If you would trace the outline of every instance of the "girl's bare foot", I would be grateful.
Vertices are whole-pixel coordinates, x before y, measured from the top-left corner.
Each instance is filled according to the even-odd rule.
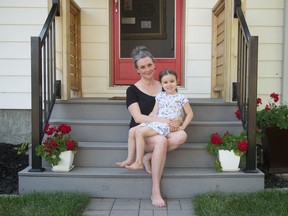
[[[166,207],[166,203],[165,202],[161,196],[154,196],[152,195],[151,197],[152,205],[156,207],[161,208]]]
[[[134,164],[133,162],[133,164],[129,166],[125,166],[127,169],[132,170],[139,170],[144,169],[144,167],[142,163],[135,162]]]
[[[132,160],[128,160],[127,158],[127,160],[120,162],[116,162],[116,166],[117,165],[120,167],[124,167],[129,166],[134,163],[133,162]]]
[[[143,164],[145,169],[148,174],[152,174],[151,165],[151,163],[152,153],[148,153],[144,155],[143,160]]]

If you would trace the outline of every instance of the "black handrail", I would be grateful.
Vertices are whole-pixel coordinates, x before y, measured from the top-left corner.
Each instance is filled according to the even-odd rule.
[[[41,142],[44,136],[45,127],[49,121],[55,101],[58,96],[57,94],[59,86],[59,82],[56,79],[56,62],[55,17],[60,15],[60,5],[59,0],[53,0],[53,4],[48,16],[42,29],[39,36],[31,37],[31,102],[32,139],[32,161],[30,172],[40,172],[45,170],[42,166],[42,159],[36,155],[35,149]]]
[[[248,146],[247,157],[245,172],[257,172],[256,158],[256,116],[257,106],[256,102],[257,96],[257,91],[258,49],[258,36],[251,36],[250,32],[243,13],[241,6],[241,0],[235,0],[234,2],[235,8],[234,17],[238,19],[238,44],[237,67],[237,83],[236,87],[237,95],[237,101],[241,116],[241,119],[244,130],[247,131]]]

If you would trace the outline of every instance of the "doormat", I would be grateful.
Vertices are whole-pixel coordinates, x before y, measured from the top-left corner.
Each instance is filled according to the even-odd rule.
[[[109,98],[109,100],[126,100],[126,97],[116,96]]]

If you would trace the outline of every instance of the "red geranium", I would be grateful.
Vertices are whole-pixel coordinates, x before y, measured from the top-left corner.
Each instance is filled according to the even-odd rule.
[[[238,144],[238,150],[241,152],[246,152],[248,148],[248,142],[245,140],[241,141],[239,141]]]
[[[41,144],[36,147],[36,154],[39,156],[43,157],[49,164],[56,165],[58,164],[60,160],[59,156],[61,152],[68,151],[72,150],[75,154],[77,150],[77,142],[71,138],[70,134],[71,130],[71,126],[70,126],[66,124],[62,124],[57,127],[55,126],[51,127],[48,123],[45,128],[45,132],[46,136],[45,140]]]

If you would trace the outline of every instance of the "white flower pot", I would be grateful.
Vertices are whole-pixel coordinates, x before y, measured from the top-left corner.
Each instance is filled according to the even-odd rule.
[[[68,172],[74,167],[73,163],[74,159],[74,153],[71,151],[64,151],[66,152],[61,152],[60,157],[61,160],[60,161],[58,164],[58,165],[52,166],[52,171],[59,172]]]
[[[236,156],[233,151],[223,150],[219,150],[218,153],[218,157],[221,164],[222,170],[223,171],[238,171],[240,170],[239,166],[240,160],[240,156]]]

